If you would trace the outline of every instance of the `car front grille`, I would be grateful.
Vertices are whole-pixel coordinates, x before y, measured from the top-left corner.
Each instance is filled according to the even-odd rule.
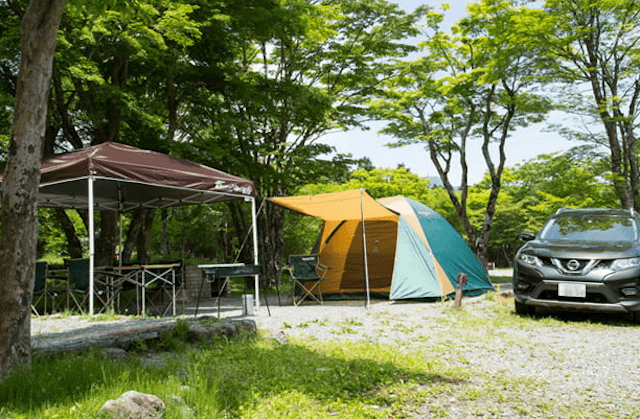
[[[596,292],[587,292],[586,298],[564,297],[559,296],[557,290],[545,290],[536,298],[543,300],[565,301],[570,302],[589,303],[593,303],[604,304],[611,303],[602,293]]]
[[[581,272],[593,261],[586,259],[588,260],[580,259],[556,259],[562,269],[566,272],[574,272],[576,273]]]

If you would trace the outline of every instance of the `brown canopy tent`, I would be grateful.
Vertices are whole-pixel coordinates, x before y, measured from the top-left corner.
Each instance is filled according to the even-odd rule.
[[[109,142],[72,152],[53,156],[42,162],[41,177],[38,206],[43,207],[71,209],[89,209],[90,303],[89,312],[93,314],[94,229],[93,210],[115,211],[122,213],[141,208],[160,208],[221,202],[232,200],[243,200],[252,203],[254,261],[258,265],[255,189],[251,181],[190,161],[122,144]],[[259,305],[258,277],[256,275],[255,300]]]

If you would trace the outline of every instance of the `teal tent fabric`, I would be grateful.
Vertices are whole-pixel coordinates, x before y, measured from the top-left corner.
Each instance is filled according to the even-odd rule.
[[[435,257],[446,273],[455,288],[458,274],[465,272],[468,276],[468,282],[463,288],[466,294],[479,294],[491,290],[492,286],[483,268],[466,242],[444,217],[422,203],[409,198],[404,198],[415,213]]]
[[[404,299],[431,298],[442,298],[442,293],[437,280],[424,280],[437,277],[436,270],[430,250],[423,242],[418,235],[402,216],[400,218],[398,228],[395,263],[389,299],[393,300]]]

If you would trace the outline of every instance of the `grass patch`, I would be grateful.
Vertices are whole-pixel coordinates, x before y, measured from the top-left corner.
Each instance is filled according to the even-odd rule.
[[[512,282],[512,277],[510,276],[499,276],[492,275],[490,278],[493,284],[499,284],[508,283]]]

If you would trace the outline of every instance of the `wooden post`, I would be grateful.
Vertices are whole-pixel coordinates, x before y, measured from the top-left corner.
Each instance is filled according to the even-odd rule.
[[[458,310],[461,306],[462,297],[463,291],[463,286],[467,284],[468,280],[468,275],[463,273],[459,273],[457,277],[457,285],[455,293],[454,308]]]

